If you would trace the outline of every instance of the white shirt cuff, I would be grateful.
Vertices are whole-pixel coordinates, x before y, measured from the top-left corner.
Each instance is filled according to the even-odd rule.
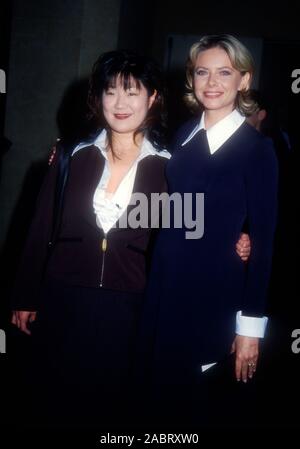
[[[266,316],[262,317],[256,317],[242,316],[242,312],[238,311],[236,315],[236,334],[244,336],[262,338],[264,337],[265,331],[267,325],[268,319]]]

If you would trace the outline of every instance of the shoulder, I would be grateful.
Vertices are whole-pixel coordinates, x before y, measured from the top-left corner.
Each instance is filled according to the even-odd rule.
[[[182,125],[181,125],[175,133],[172,140],[173,144],[181,144],[189,135],[196,127],[199,123],[200,119],[199,117],[193,117],[187,121]]]
[[[168,154],[161,155],[162,152],[157,152],[157,154],[149,155],[144,158],[140,161],[138,165],[138,169],[146,168],[148,170],[157,172],[164,169],[171,155],[167,151],[163,151]]]
[[[99,149],[99,148],[92,144],[79,148],[81,149],[77,151],[72,153],[70,163],[71,161],[72,166],[78,166],[82,168],[84,163],[85,168],[88,164],[88,166],[96,164],[100,162],[104,162],[104,157]]]
[[[189,133],[191,133],[196,126],[199,125],[200,117],[193,117],[181,125],[176,132],[174,137],[178,136],[178,137],[182,136],[183,138],[187,137]]]
[[[106,134],[105,130],[101,129],[98,129],[98,130],[94,132],[89,134],[86,139],[82,141],[74,142],[71,149],[70,148],[70,153],[72,157],[80,151],[85,150],[98,149],[95,145],[96,142],[100,139],[100,140],[105,139]]]
[[[239,138],[243,139],[243,143],[245,150],[245,155],[247,160],[250,165],[256,164],[260,165],[262,164],[272,166],[276,169],[278,164],[276,153],[273,142],[270,138],[265,136],[247,123],[244,123],[242,131]]]
[[[151,152],[148,148],[148,154],[145,155],[138,163],[137,169],[140,174],[142,173],[144,177],[157,178],[165,178],[165,168],[171,156],[167,150],[163,149],[160,151],[152,147]]]
[[[167,150],[166,148],[158,146],[154,144],[149,140],[145,138],[142,145],[141,152],[142,161],[145,160],[150,161],[147,163],[152,163],[156,164],[158,163],[165,164],[171,156],[171,155]]]
[[[182,143],[183,143],[192,132],[199,124],[200,118],[198,117],[193,117],[178,128],[178,129],[174,134],[171,140],[170,147],[171,154],[173,154],[177,149],[181,148]]]
[[[245,121],[240,127],[239,138],[245,142],[247,142],[247,146],[252,147],[250,148],[264,147],[264,146],[268,147],[273,144],[272,143],[271,139],[270,139],[250,125]]]

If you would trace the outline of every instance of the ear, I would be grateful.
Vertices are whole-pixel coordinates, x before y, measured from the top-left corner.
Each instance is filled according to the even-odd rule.
[[[153,94],[149,97],[149,105],[148,109],[150,109],[152,107],[153,103],[154,102],[157,95],[157,91],[155,90]]]
[[[251,80],[250,74],[251,73],[247,72],[243,75],[242,76],[238,90],[239,91],[245,91],[249,89],[250,85],[250,78]]]

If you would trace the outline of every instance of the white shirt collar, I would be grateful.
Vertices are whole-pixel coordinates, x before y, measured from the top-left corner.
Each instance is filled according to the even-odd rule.
[[[80,144],[75,147],[72,153],[72,157],[77,151],[89,145],[93,145],[100,149],[101,152],[105,159],[107,159],[106,141],[107,133],[104,128],[97,136],[94,141],[89,143],[85,142],[80,142]],[[158,155],[163,157],[170,158],[170,154],[165,150],[158,152],[148,139],[144,137],[141,148],[140,154],[136,161],[138,162],[147,156],[152,155]]]
[[[92,143],[82,143],[74,149],[73,154],[82,148],[92,144],[96,146],[101,152],[106,161],[102,175],[94,195],[93,202],[94,211],[97,217],[97,223],[101,225],[106,234],[121,216],[127,207],[130,201],[134,185],[138,164],[144,157],[158,155],[164,157],[169,158],[170,154],[165,150],[158,152],[146,137],[143,140],[139,156],[134,162],[120,183],[115,193],[108,198],[105,192],[106,186],[110,176],[109,165],[107,161],[106,141],[107,133],[103,129]]]
[[[221,120],[207,130],[207,138],[209,146],[210,152],[212,154],[218,150],[235,132],[243,123],[245,121],[245,117],[236,109],[229,114]],[[183,146],[189,142],[201,129],[205,129],[205,113],[203,113],[201,117],[200,122],[194,129],[184,142],[180,145]]]

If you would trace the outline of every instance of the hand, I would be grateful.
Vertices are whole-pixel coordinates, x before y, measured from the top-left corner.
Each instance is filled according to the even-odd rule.
[[[256,370],[257,363],[259,352],[259,338],[236,335],[235,339],[232,345],[231,353],[236,352],[235,372],[237,381],[243,380],[243,382],[247,382],[248,378],[252,378]]]
[[[248,234],[242,233],[241,232],[239,240],[236,245],[236,251],[239,256],[243,261],[247,261],[249,258],[251,251],[251,242]]]
[[[54,144],[51,149],[51,153],[50,156],[48,160],[48,165],[50,166],[52,163],[55,157],[55,156],[57,149],[56,144]],[[60,139],[57,139],[57,141],[58,143]]]
[[[31,334],[31,332],[28,327],[28,323],[29,323],[33,322],[36,318],[36,316],[37,312],[33,311],[13,311],[12,320],[11,319],[12,324],[16,325],[20,330],[29,335]]]

